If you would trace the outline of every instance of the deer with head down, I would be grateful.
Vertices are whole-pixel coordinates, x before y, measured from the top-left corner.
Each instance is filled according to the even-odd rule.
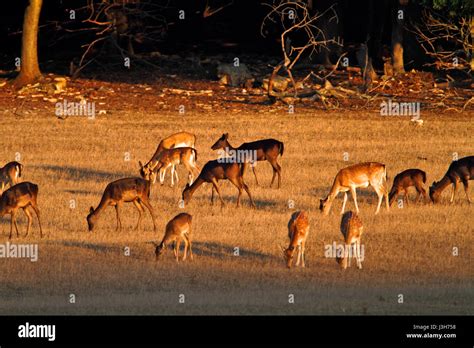
[[[167,137],[161,140],[154,154],[150,160],[144,165],[140,165],[140,175],[144,178],[146,174],[153,170],[156,170],[157,165],[164,151],[171,149],[187,147],[191,148],[195,148],[196,138],[194,134],[187,132],[178,132]],[[159,181],[164,181],[165,174],[167,168],[171,167],[173,173],[177,179],[177,174],[175,164],[165,167],[162,171],[162,180]],[[156,175],[152,182],[154,183],[156,180]],[[174,179],[172,174],[172,184]],[[196,153],[195,155],[194,162],[196,159]],[[168,155],[164,157],[168,157]]]
[[[464,187],[465,192],[468,203],[471,203],[468,191],[469,187],[469,180],[474,180],[474,156],[468,156],[452,162],[443,178],[439,182],[434,181],[429,190],[430,197],[433,203],[438,203],[441,194],[447,186],[452,185],[452,192],[450,202],[454,202],[455,195],[458,189],[459,182],[462,182]]]
[[[295,251],[297,251],[297,255],[296,266],[299,266],[301,261],[301,267],[305,267],[305,245],[306,241],[309,231],[309,224],[308,213],[304,211],[299,211],[292,214],[291,218],[288,224],[288,229],[289,245],[286,249],[282,247],[283,254],[287,267],[290,268],[292,267],[292,263]]]
[[[189,250],[189,254],[191,261],[193,258],[192,249],[192,245],[190,237],[191,236],[192,220],[192,216],[187,213],[180,213],[167,223],[164,236],[161,243],[157,245],[155,250],[156,260],[158,260],[160,256],[164,251],[170,244],[174,243],[174,247],[173,251],[177,262],[179,261],[179,250],[181,241],[183,241],[185,245],[182,261],[185,261]]]
[[[426,199],[427,195],[426,191],[423,185],[426,181],[426,173],[419,169],[408,169],[403,171],[395,176],[392,188],[389,194],[389,205],[391,206],[400,193],[404,193],[404,199],[408,206],[408,187],[415,187],[417,192],[417,196],[416,201],[420,202],[419,201],[424,198]]]
[[[255,207],[250,191],[243,179],[243,164],[233,162],[231,163],[223,163],[219,160],[214,160],[206,163],[198,177],[193,183],[192,185],[187,184],[182,194],[182,198],[185,204],[188,204],[194,193],[203,183],[211,183],[216,191],[223,207],[225,204],[221,196],[218,184],[218,180],[228,180],[238,189],[237,206],[240,206],[240,198],[244,189],[249,197],[251,206]]]
[[[149,180],[145,180],[141,178],[124,178],[112,182],[107,185],[105,189],[98,207],[95,209],[91,206],[87,218],[88,228],[91,233],[94,230],[97,224],[99,218],[103,211],[109,206],[113,206],[116,211],[116,216],[117,222],[116,231],[120,231],[122,227],[120,216],[120,207],[125,203],[133,202],[139,213],[139,218],[135,229],[137,230],[141,227],[142,215],[146,208],[149,212],[152,218],[154,229],[156,232],[156,220],[154,210],[149,201],[150,191],[151,184]]]

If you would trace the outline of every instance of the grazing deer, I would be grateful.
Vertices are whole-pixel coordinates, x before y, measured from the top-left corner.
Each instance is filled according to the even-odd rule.
[[[305,261],[304,257],[305,245],[306,241],[309,231],[309,221],[307,212],[303,211],[299,211],[292,214],[291,218],[288,224],[288,236],[290,240],[289,247],[286,249],[282,247],[284,258],[288,268],[291,268],[294,254],[296,248],[298,248],[298,252],[297,257],[296,266],[299,266],[301,260],[301,266],[305,268]]]
[[[408,206],[408,188],[412,186],[416,188],[417,193],[417,197],[415,201],[419,202],[422,198],[426,199],[427,195],[426,191],[423,186],[424,183],[426,183],[426,173],[419,169],[408,169],[400,173],[395,176],[392,188],[389,194],[389,205],[391,206],[400,193],[404,192],[404,199]]]
[[[174,242],[174,253],[177,263],[179,260],[179,250],[181,241],[184,241],[185,246],[182,261],[185,261],[189,249],[189,255],[192,261],[193,258],[191,241],[190,239],[192,223],[192,216],[187,213],[180,213],[167,223],[165,231],[165,235],[161,243],[157,245],[155,251],[156,259],[157,261],[159,257],[164,251],[168,245]]]
[[[326,216],[329,212],[333,201],[335,199],[339,192],[344,192],[344,199],[341,214],[344,213],[347,200],[347,191],[350,191],[354,201],[356,211],[359,212],[357,203],[356,190],[358,187],[366,188],[370,185],[373,187],[377,194],[379,199],[375,214],[378,214],[379,212],[383,197],[385,196],[387,210],[389,210],[388,193],[386,178],[386,169],[384,164],[373,162],[366,162],[357,164],[341,169],[336,176],[330,192],[326,198],[320,200],[320,209]]]
[[[20,177],[21,179],[23,169],[23,165],[18,162],[14,161],[6,164],[4,167],[0,168],[0,195],[2,194],[6,187],[8,185],[12,186],[20,182]]]
[[[228,141],[228,133],[226,133],[221,136],[211,148],[213,150],[223,149],[226,153],[232,157],[237,158],[237,162],[244,163],[246,168],[248,163],[250,163],[255,177],[256,183],[258,186],[258,181],[255,170],[255,161],[263,161],[267,160],[271,165],[273,169],[273,175],[270,187],[272,187],[276,174],[278,174],[278,188],[280,188],[281,180],[281,166],[278,164],[277,159],[279,155],[283,156],[284,150],[284,146],[283,142],[273,139],[266,139],[242,144],[238,148],[234,148]]]
[[[251,206],[255,207],[251,194],[248,187],[244,182],[243,177],[243,165],[238,163],[220,163],[220,160],[214,160],[206,163],[198,177],[193,183],[192,185],[187,184],[182,194],[183,202],[187,204],[196,190],[204,183],[212,183],[214,189],[216,190],[223,207],[225,204],[221,196],[219,187],[218,186],[218,180],[228,179],[239,191],[237,199],[237,208],[240,204],[240,199],[242,194],[242,190],[245,190],[249,197]]]
[[[468,192],[469,186],[469,180],[474,180],[474,156],[468,156],[452,162],[443,178],[438,182],[434,181],[432,185],[429,190],[430,197],[433,203],[437,203],[439,200],[441,194],[447,186],[452,185],[452,193],[450,201],[452,203],[454,202],[455,194],[458,189],[458,183],[462,181],[468,202],[471,203]]]
[[[164,150],[172,149],[177,148],[188,147],[195,148],[196,138],[194,134],[186,132],[180,132],[172,135],[166,138],[161,140],[154,154],[150,160],[144,165],[146,166],[141,166],[140,174],[143,178],[145,175],[144,171],[149,170],[153,167],[155,167],[157,162],[158,162],[163,151]],[[175,166],[173,165],[171,168],[174,173],[175,173]],[[166,169],[164,169],[163,176],[163,180],[164,180]],[[177,177],[177,172],[176,174],[176,179]],[[173,175],[172,180],[173,182]]]
[[[164,184],[165,173],[167,169],[171,167],[171,186],[174,186],[174,177],[176,176],[177,183],[179,180],[176,169],[176,165],[183,164],[188,171],[188,178],[190,185],[194,180],[194,178],[198,176],[200,171],[196,163],[197,157],[197,152],[194,148],[188,147],[180,147],[182,148],[167,149],[163,150],[155,163],[150,163],[145,167],[139,160],[140,169],[140,173],[144,179],[147,175],[152,176],[152,182],[155,183],[157,175],[158,174],[161,185]]]
[[[340,229],[345,241],[344,256],[341,258],[337,257],[336,259],[343,269],[347,269],[347,259],[349,259],[349,266],[352,255],[355,255],[357,266],[360,270],[362,268],[361,259],[360,240],[362,235],[363,229],[363,225],[361,220],[357,214],[351,211],[349,211],[343,214],[341,221]]]
[[[41,238],[43,237],[40,219],[40,215],[37,203],[38,190],[38,186],[30,182],[22,182],[11,187],[2,194],[0,198],[0,217],[6,214],[10,214],[11,216],[10,232],[9,239],[12,237],[13,225],[15,226],[17,237],[19,237],[19,233],[16,218],[16,213],[21,207],[28,219],[28,224],[25,237],[27,236],[32,223],[32,215],[29,210],[30,206],[34,211],[38,220]]]
[[[124,202],[132,202],[138,210],[139,214],[138,222],[135,230],[139,229],[141,225],[142,215],[146,207],[150,213],[153,221],[154,231],[156,231],[156,222],[154,210],[149,201],[150,190],[151,182],[140,178],[124,178],[112,182],[107,185],[105,189],[98,207],[95,209],[91,206],[87,219],[89,232],[93,231],[102,212],[109,206],[114,206],[116,211],[117,226],[115,230],[120,231],[122,227],[120,216],[120,208]]]

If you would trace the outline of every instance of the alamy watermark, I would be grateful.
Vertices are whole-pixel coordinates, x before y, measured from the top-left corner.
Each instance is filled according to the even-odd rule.
[[[79,102],[70,102],[66,100],[61,101],[63,102],[57,102],[55,105],[55,115],[59,117],[70,116],[85,116],[91,119],[95,119],[95,102],[87,102],[86,100],[82,100]]]
[[[388,101],[383,101],[380,105],[380,116],[410,116],[415,120],[420,118],[420,112],[421,106],[420,102],[399,102],[388,99]]]
[[[38,259],[38,244],[15,244],[8,242],[4,244],[0,244],[0,258],[21,258],[30,259],[31,262],[36,262]]]
[[[224,148],[226,149],[218,149],[218,163],[249,163],[253,166],[255,166],[257,162],[257,150],[243,150]]]
[[[325,245],[324,250],[324,254],[326,258],[333,258],[337,259],[350,258],[355,258],[357,255],[356,248],[355,244],[350,245],[340,244],[334,243]],[[360,246],[360,261],[363,262],[365,257],[365,248],[362,243]]]

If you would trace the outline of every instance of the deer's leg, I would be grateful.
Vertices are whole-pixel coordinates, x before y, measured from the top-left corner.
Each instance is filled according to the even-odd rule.
[[[238,208],[240,205],[240,200],[242,193],[242,185],[240,180],[234,178],[232,179],[229,178],[229,179],[234,186],[238,189],[237,206]]]
[[[42,238],[43,237],[42,228],[40,220],[40,213],[35,200],[31,205],[32,209],[34,210],[37,217],[40,231],[40,238]]]
[[[243,180],[243,177],[240,177],[240,181],[241,185],[248,195],[249,196],[250,204],[251,207],[255,208],[256,206],[251,195],[250,191],[248,187]]]
[[[361,261],[361,254],[360,245],[360,241],[359,239],[356,243],[356,249],[357,255],[356,253],[357,260],[356,258],[357,262],[357,266],[360,270],[362,268]]]
[[[134,200],[133,203],[137,209],[139,214],[138,221],[135,230],[139,230],[141,225],[142,217],[143,208],[138,200]]]
[[[185,237],[188,243],[188,249],[189,255],[191,260],[193,260],[192,248],[192,244],[190,239],[189,234],[185,234]]]
[[[179,252],[180,250],[181,238],[178,238],[175,245],[176,251],[176,261],[179,262]]]
[[[187,255],[189,251],[189,242],[187,237],[185,235],[183,239],[185,247],[184,250],[184,255],[182,259],[182,261],[185,261],[187,257]]]
[[[159,180],[161,185],[165,184],[164,183],[166,171],[166,168],[162,167],[159,170]]]
[[[458,185],[457,181],[454,181],[452,184],[452,193],[450,201],[450,203],[453,203],[454,201],[455,195],[458,188]]]
[[[381,206],[382,201],[384,197],[384,194],[383,187],[374,186],[375,191],[378,196],[378,201],[377,208],[375,214],[378,214]],[[406,191],[405,193],[404,199],[405,201]]]
[[[23,210],[26,216],[27,216],[28,222],[25,237],[27,237],[32,224],[32,217],[31,212],[27,209],[30,207],[26,206],[28,207],[24,207]]]
[[[272,166],[273,170],[273,174],[272,181],[270,185],[270,187],[272,187],[276,174],[278,175],[278,188],[280,188],[281,184],[281,168],[279,164],[277,163],[276,159],[273,159],[269,161]]]
[[[154,232],[156,232],[156,219],[154,209],[151,205],[148,200],[148,198],[144,199],[142,198],[140,202],[147,208],[152,218],[153,224]]]
[[[19,236],[19,232],[16,220],[16,212],[18,211],[14,210],[13,210],[11,214],[11,225],[13,224],[15,228],[17,236],[17,239]],[[11,238],[12,230],[11,230],[10,234],[10,238]]]
[[[250,165],[252,169],[255,179],[256,183],[256,186],[260,186],[259,185],[257,177],[255,168],[256,166],[256,161],[251,163],[250,164]]]
[[[225,206],[225,203],[222,198],[219,187],[218,188],[218,183],[216,179],[217,178],[212,178],[212,182],[213,186],[216,191],[221,202],[221,205],[222,207]]]
[[[420,200],[419,198],[420,202],[422,199],[425,203],[427,199],[427,193],[423,186],[420,185],[419,187],[420,193]]]
[[[177,241],[174,241],[173,246],[173,253],[175,258],[176,258],[178,257],[176,245],[177,245]]]
[[[408,199],[408,193],[407,189],[404,189],[404,199],[406,203],[407,207],[408,207],[409,204]]]
[[[304,269],[305,265],[305,242],[304,240],[301,244],[300,249],[301,247],[302,266]]]
[[[352,246],[353,245],[349,244],[347,246],[346,244],[345,255],[345,259],[348,260],[348,267],[352,266],[351,265],[351,250]],[[346,268],[347,266],[347,260],[346,262]]]
[[[347,201],[348,197],[347,192],[344,192],[343,203],[341,211],[341,215],[344,214],[345,208]]]
[[[467,199],[469,204],[471,203],[471,202],[468,191],[469,189],[469,178],[463,178],[462,181],[464,188],[466,196]]]
[[[353,198],[356,209],[356,212],[359,213],[359,210],[357,202],[356,188],[352,187],[350,188],[351,194],[351,195]]]
[[[176,170],[174,165],[171,165],[171,187],[175,186],[174,185],[174,181],[175,171]]]
[[[118,202],[115,204],[116,216],[117,222],[116,231],[121,231],[122,227],[122,226],[120,218],[120,206]]]
[[[178,173],[177,168],[177,167],[178,166],[174,165],[174,172],[176,180],[177,185],[179,181]]]

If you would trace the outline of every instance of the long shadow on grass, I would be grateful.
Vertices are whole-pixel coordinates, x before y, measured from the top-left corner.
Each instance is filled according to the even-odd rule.
[[[192,245],[193,253],[200,256],[204,256],[222,259],[230,257],[240,257],[246,259],[257,259],[261,261],[268,261],[277,259],[275,255],[261,253],[256,251],[244,248],[239,247],[239,256],[234,256],[235,246],[233,245],[229,245],[213,242],[193,242]]]
[[[83,168],[67,166],[45,165],[35,165],[31,167],[40,169],[45,170],[56,172],[67,179],[79,181],[102,180],[110,180],[114,178],[118,179],[124,177],[132,177],[137,176],[133,173],[121,172],[110,172],[94,170],[89,168]]]

